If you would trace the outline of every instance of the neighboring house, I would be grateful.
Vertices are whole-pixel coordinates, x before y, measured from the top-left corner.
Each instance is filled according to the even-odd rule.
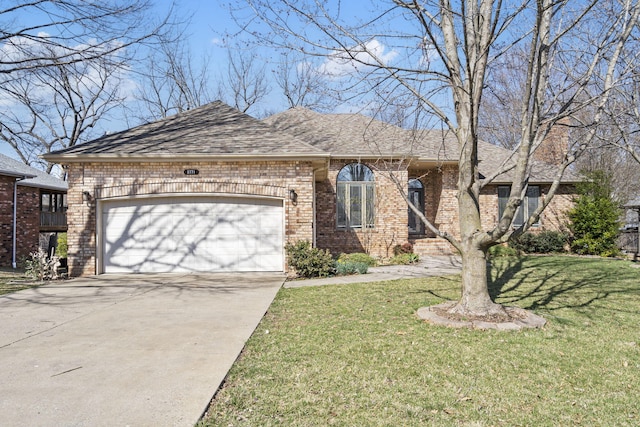
[[[638,229],[640,225],[640,197],[635,198],[626,203],[623,207],[625,210],[625,222],[624,227],[628,229]]]
[[[11,266],[16,267],[16,263],[38,249],[40,237],[48,238],[48,233],[66,232],[66,201],[67,183],[44,172],[28,166],[16,160],[0,154],[0,215],[1,219],[0,240],[0,266]]]
[[[282,271],[286,269],[285,243],[305,239],[334,253],[364,251],[379,257],[391,256],[394,246],[409,241],[420,254],[447,254],[453,251],[448,243],[432,236],[410,212],[387,172],[392,170],[406,186],[409,198],[441,229],[458,235],[458,220],[456,194],[458,149],[453,135],[435,131],[409,131],[356,114],[321,114],[297,107],[260,122],[218,101],[205,106],[44,156],[48,160],[66,166],[69,179],[69,262],[71,275],[124,272],[217,271]],[[480,202],[485,227],[495,224],[508,191],[508,174],[484,188]],[[553,167],[536,162],[521,218],[538,205],[549,189]],[[564,221],[564,210],[570,205],[571,178],[540,220],[539,228],[560,228]],[[483,142],[480,151],[482,173],[487,176],[509,157],[508,151]]]
[[[640,196],[638,198],[631,200],[623,206],[625,210],[625,223],[621,231],[621,235],[619,240],[619,244],[622,250],[630,253],[634,253],[636,257],[640,254]]]

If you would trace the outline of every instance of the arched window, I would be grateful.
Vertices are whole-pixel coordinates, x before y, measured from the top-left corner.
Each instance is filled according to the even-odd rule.
[[[337,228],[365,228],[374,226],[374,175],[371,169],[365,165],[360,163],[352,163],[342,168],[338,174],[337,179]]]
[[[424,187],[421,181],[417,179],[410,179],[408,183],[408,199],[420,212],[424,214]],[[424,234],[424,225],[419,217],[409,208],[408,211],[408,228],[410,234]]]

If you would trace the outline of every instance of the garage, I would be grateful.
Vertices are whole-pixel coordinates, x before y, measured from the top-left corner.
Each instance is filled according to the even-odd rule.
[[[273,198],[214,197],[183,196],[179,197],[156,197],[101,201],[99,224],[101,254],[99,258],[99,270],[105,273],[132,273],[239,271],[284,271],[283,200]]]

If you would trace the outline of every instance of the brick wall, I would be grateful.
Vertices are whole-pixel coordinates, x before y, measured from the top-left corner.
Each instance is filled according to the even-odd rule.
[[[285,202],[285,228],[288,241],[313,239],[313,169],[311,163],[290,161],[272,161],[268,162],[174,162],[104,163],[73,163],[68,166],[69,187],[68,198],[68,241],[70,274],[74,276],[96,274],[97,261],[96,234],[97,229],[96,200],[107,200],[117,197],[132,197],[151,194],[218,194],[222,195],[237,194],[283,198]],[[298,195],[297,203],[290,202],[288,195],[290,189],[295,190]],[[198,169],[200,174],[189,176],[184,174],[184,169]],[[89,192],[94,200],[88,203],[83,201],[83,191]]]
[[[409,174],[413,178],[418,178],[422,181],[425,188],[425,214],[439,229],[459,238],[459,220],[457,200],[457,167],[446,166],[440,169],[412,169]],[[572,199],[575,194],[575,188],[570,185],[562,185],[540,218],[540,226],[531,228],[531,232],[546,230],[566,231],[567,218],[566,213],[573,205]],[[479,201],[480,205],[481,223],[484,230],[489,230],[496,226],[498,219],[498,204],[497,185],[489,185],[481,190]],[[414,247],[414,251],[422,255],[446,255],[455,253],[455,249],[447,242],[442,239],[435,238],[434,234],[427,231],[424,236],[411,236],[410,240]],[[542,202],[548,193],[550,186],[540,186]]]
[[[382,162],[366,164],[374,171],[375,189],[375,198],[374,227],[362,229],[338,229],[336,221],[336,190],[337,176],[340,170],[352,161],[332,160],[329,166],[327,179],[316,184],[317,210],[316,216],[317,224],[317,246],[324,249],[329,249],[333,254],[356,252],[366,252],[375,257],[387,257],[392,254],[393,246],[408,241],[407,216],[407,206],[389,175],[390,170],[402,182],[408,182],[408,175],[406,170],[398,171],[396,163],[386,164]]]
[[[313,240],[313,169],[310,163],[289,161],[262,162],[126,163],[96,163],[72,164],[68,167],[70,188],[68,195],[68,227],[69,262],[71,275],[96,274],[96,202],[83,202],[82,192],[86,191],[99,200],[148,194],[241,194],[276,197],[285,199],[285,227],[287,241]],[[315,184],[316,208],[316,246],[328,249],[335,254],[342,252],[367,252],[376,257],[390,257],[394,246],[409,240],[407,225],[407,206],[388,174],[390,170],[403,182],[408,182],[409,177],[421,179],[425,189],[425,215],[441,230],[459,237],[457,194],[457,166],[443,166],[439,168],[402,170],[397,163],[389,164],[382,162],[370,164],[375,176],[376,197],[375,228],[347,230],[336,228],[336,181],[338,172],[348,161],[331,160],[327,178]],[[540,229],[558,229],[565,223],[565,212],[571,205],[572,187],[564,187],[543,215]],[[489,186],[482,190],[480,198],[482,224],[485,229],[493,227],[497,221],[498,209],[496,186]],[[411,236],[416,252],[424,254],[453,254],[453,247],[428,232],[418,239]],[[294,189],[298,195],[297,204],[292,203],[288,197],[288,189]],[[184,176],[183,169],[198,169],[200,173],[194,176]],[[542,186],[542,197],[549,189]]]
[[[30,253],[36,251],[38,247],[39,237],[39,189],[18,185],[16,241],[16,261],[27,258]],[[12,263],[12,255],[13,205],[13,196],[15,177],[0,176],[0,266],[10,267]]]
[[[432,254],[451,254],[454,250],[448,243],[436,238],[432,232],[425,230],[425,234],[417,238],[408,234],[407,223],[408,219],[407,206],[394,183],[389,178],[390,170],[402,182],[408,182],[409,177],[419,179],[424,186],[425,200],[425,216],[441,230],[458,236],[457,177],[457,166],[443,166],[439,168],[430,168],[402,170],[397,163],[387,164],[383,162],[368,164],[375,173],[376,199],[375,227],[371,229],[356,229],[348,230],[336,228],[336,190],[337,174],[349,161],[331,160],[327,179],[317,184],[317,247],[328,249],[335,254],[342,252],[366,252],[375,257],[386,258],[393,256],[393,246],[409,241],[414,244],[416,252],[423,255]]]
[[[539,222],[539,226],[531,227],[530,231],[533,232],[546,230],[563,231],[567,229],[566,225],[568,221],[567,215],[567,211],[573,207],[573,203],[572,199],[576,195],[574,186],[570,185],[561,185],[550,203],[541,215]],[[498,218],[498,204],[497,185],[492,185],[484,188],[481,197],[482,225],[485,230],[492,228],[497,224]],[[550,188],[550,185],[540,185],[540,204],[544,201]]]

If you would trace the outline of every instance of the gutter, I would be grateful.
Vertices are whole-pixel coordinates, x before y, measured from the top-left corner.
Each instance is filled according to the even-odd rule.
[[[227,153],[223,154],[211,153],[183,154],[147,154],[143,155],[129,154],[47,154],[39,156],[48,161],[56,163],[95,162],[173,162],[181,161],[186,162],[219,161],[310,161],[326,160],[330,157],[328,153],[310,153],[292,154],[288,153],[272,154],[250,153],[231,154]]]

